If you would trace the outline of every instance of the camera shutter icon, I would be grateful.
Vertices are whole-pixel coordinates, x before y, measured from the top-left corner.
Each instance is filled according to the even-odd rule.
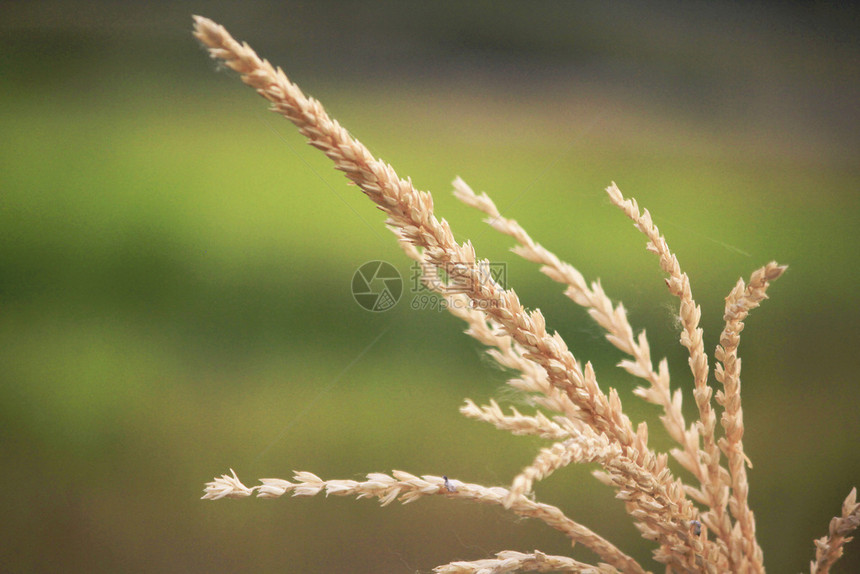
[[[403,281],[397,269],[389,263],[384,261],[370,261],[359,267],[353,275],[351,289],[355,301],[363,308],[372,312],[384,312],[394,307],[401,297],[403,290]]]

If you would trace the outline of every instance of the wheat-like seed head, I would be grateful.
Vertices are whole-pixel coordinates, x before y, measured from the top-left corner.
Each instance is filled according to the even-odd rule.
[[[753,273],[747,286],[741,280],[727,299],[724,328],[716,354],[715,378],[724,386],[716,395],[723,435],[718,439],[712,387],[708,383],[709,365],[702,341],[701,310],[693,299],[690,282],[647,210],[641,211],[634,199],[626,199],[614,183],[606,190],[610,198],[648,239],[647,249],[657,254],[670,292],[680,300],[681,343],[688,351],[699,419],[688,426],[682,414],[681,390],[672,391],[665,358],[655,370],[644,331],[635,336],[621,304],[614,305],[597,280],[588,285],[581,273],[533,240],[517,222],[503,217],[487,194],[476,195],[459,177],[454,183],[456,197],[485,213],[491,226],[518,242],[513,252],[541,266],[542,273],[565,286],[565,293],[606,330],[606,338],[627,356],[618,366],[647,383],[634,394],[662,408],[661,422],[679,447],[670,452],[698,483],[686,485],[670,471],[667,455],[649,448],[647,424],[632,425],[615,390],[602,391],[591,363],[580,364],[557,333],[548,332],[543,314],[525,309],[514,291],[502,287],[482,274],[489,262],[479,258],[470,242],[458,244],[446,220],[436,218],[431,194],[416,189],[327,115],[321,103],[305,95],[286,75],[230,36],[222,26],[196,15],[194,35],[221,61],[272,104],[272,109],[287,118],[387,215],[386,223],[407,255],[421,265],[424,283],[449,301],[448,310],[467,324],[466,333],[487,346],[489,357],[516,374],[508,383],[532,396],[535,404],[555,415],[506,413],[494,401],[482,407],[467,400],[460,412],[515,434],[529,434],[553,441],[513,480],[510,488],[489,487],[428,475],[419,477],[400,471],[367,474],[367,481],[325,480],[309,472],[297,472],[292,481],[262,478],[259,486],[245,487],[233,471],[206,484],[204,499],[298,496],[331,495],[378,499],[383,506],[435,496],[501,506],[520,516],[537,519],[595,552],[602,562],[593,566],[565,557],[505,551],[490,559],[450,563],[435,570],[444,573],[532,571],[603,572],[646,572],[639,563],[605,539],[567,516],[558,508],[532,499],[534,484],[573,462],[590,462],[601,466],[594,476],[614,489],[644,537],[658,543],[653,556],[671,572],[763,572],[763,556],[755,537],[755,521],[749,506],[740,389],[739,337],[749,311],[760,304],[770,283],[786,270],[774,262]],[[829,535],[819,540],[812,573],[827,573],[860,521],[855,489],[844,502],[842,515],[831,522]]]
[[[435,568],[434,572],[438,574],[502,574],[508,572],[568,572],[586,574],[609,574],[618,573],[617,569],[607,564],[599,564],[595,566],[577,561],[567,557],[547,555],[537,550],[532,553],[525,553],[510,551],[498,552],[495,559],[486,559],[466,562],[462,561],[454,562]]]

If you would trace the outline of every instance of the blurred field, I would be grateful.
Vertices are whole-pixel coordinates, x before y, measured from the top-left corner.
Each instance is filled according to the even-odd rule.
[[[407,9],[374,3],[359,15],[340,2],[284,9],[261,2],[242,12],[223,3],[49,3],[8,3],[0,30],[0,462],[4,503],[0,570],[11,572],[283,571],[422,572],[453,559],[478,559],[503,549],[570,553],[557,533],[494,510],[433,500],[382,509],[367,500],[198,501],[204,482],[232,467],[248,482],[307,469],[329,479],[397,469],[504,486],[541,445],[483,427],[456,413],[463,399],[513,398],[502,386],[505,380],[448,314],[409,309],[409,291],[394,310],[376,315],[357,307],[349,291],[352,274],[366,260],[390,260],[409,282],[411,270],[375,208],[233,75],[218,72],[190,37],[190,12],[213,17],[284,69],[375,153],[434,195],[438,212],[485,257],[508,264],[508,280],[528,306],[540,307],[579,359],[593,361],[603,388],[617,387],[634,421],[648,420],[654,445],[667,448],[655,411],[631,395],[634,382],[613,366],[620,359],[592,322],[533,267],[508,254],[509,244],[450,196],[450,181],[458,174],[546,245],[626,304],[634,327],[647,329],[654,357],[668,356],[675,386],[691,386],[661,274],[643,239],[602,194],[610,180],[650,210],[691,279],[702,313],[708,351],[718,342],[724,298],[736,281],[772,258],[791,267],[748,321],[741,346],[752,503],[769,569],[779,572],[803,569],[851,486],[859,484],[858,305],[858,49],[848,30],[854,15],[728,3],[675,10],[672,4],[607,9],[550,4],[522,14],[481,5]],[[539,486],[538,494],[647,562],[651,546],[639,538],[619,503],[582,468],[569,468]],[[860,569],[860,546],[849,545],[840,573]]]

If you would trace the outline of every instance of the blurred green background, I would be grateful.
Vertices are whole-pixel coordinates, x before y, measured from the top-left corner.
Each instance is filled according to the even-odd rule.
[[[617,388],[633,421],[648,420],[654,446],[670,448],[653,408],[630,395],[637,383],[614,366],[622,357],[556,285],[507,251],[511,245],[450,195],[450,181],[459,174],[547,246],[627,305],[633,327],[647,329],[655,361],[665,355],[692,417],[689,372],[661,272],[640,236],[601,191],[612,181],[650,210],[692,281],[710,353],[721,329],[724,298],[739,277],[774,259],[791,267],[749,319],[740,350],[752,503],[768,567],[774,572],[801,571],[851,487],[860,483],[857,297],[860,55],[857,10],[809,3],[668,2],[645,3],[49,2],[0,3],[0,486],[4,492],[0,570],[7,572],[424,572],[450,560],[483,558],[504,549],[570,554],[568,541],[539,523],[519,520],[498,509],[436,499],[378,509],[376,502],[341,499],[200,502],[204,482],[232,467],[247,484],[305,469],[327,478],[354,478],[391,468],[505,486],[543,444],[536,439],[508,436],[457,414],[465,396],[484,403],[492,396],[528,409],[450,314],[411,309],[410,266],[383,225],[380,212],[232,74],[221,72],[191,37],[191,13],[212,17],[285,71],[378,155],[434,195],[438,212],[484,256],[507,265],[508,281],[528,307],[540,307],[579,359],[593,361],[603,388]],[[657,569],[620,503],[583,468],[567,468],[537,486],[539,495]],[[349,293],[353,271],[370,260],[392,261],[407,281],[402,301],[387,313],[361,310]],[[853,544],[837,571],[860,570],[860,544]]]

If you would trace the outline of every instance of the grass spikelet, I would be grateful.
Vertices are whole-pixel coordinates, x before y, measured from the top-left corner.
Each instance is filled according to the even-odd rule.
[[[458,177],[453,184],[456,197],[485,214],[492,228],[515,240],[515,254],[535,263],[606,331],[606,338],[625,355],[618,366],[645,383],[634,391],[637,396],[662,408],[662,426],[679,447],[670,452],[695,481],[689,485],[674,475],[668,465],[668,453],[656,452],[648,445],[649,429],[643,422],[634,428],[615,390],[603,391],[591,363],[578,361],[559,334],[548,331],[541,311],[526,309],[514,291],[486,278],[489,262],[481,258],[470,242],[458,243],[448,223],[436,216],[431,195],[414,187],[328,116],[321,103],[305,95],[287,76],[211,20],[195,15],[194,35],[208,48],[211,56],[239,74],[242,80],[270,103],[273,111],[285,117],[387,216],[386,223],[407,256],[421,265],[423,283],[448,301],[447,309],[466,324],[465,333],[486,346],[488,356],[514,374],[508,384],[528,394],[540,410],[525,414],[513,409],[507,415],[495,401],[482,407],[467,399],[460,413],[517,435],[531,435],[551,442],[505,487],[474,484],[434,474],[418,476],[402,471],[367,474],[366,480],[324,479],[310,472],[296,472],[291,480],[265,478],[257,486],[246,487],[232,470],[206,484],[203,499],[333,496],[377,499],[382,506],[411,503],[431,496],[501,507],[515,515],[539,521],[595,553],[599,561],[592,565],[564,556],[506,550],[484,560],[449,562],[434,571],[451,574],[525,571],[544,572],[648,572],[644,566],[615,545],[554,506],[537,501],[534,485],[573,462],[596,464],[595,477],[613,489],[644,538],[654,541],[653,558],[669,572],[764,572],[763,555],[755,536],[755,520],[748,501],[747,458],[743,447],[744,419],[741,403],[739,341],[747,315],[765,299],[769,285],[787,269],[772,262],[753,273],[747,284],[740,280],[727,299],[714,376],[723,387],[714,395],[700,321],[702,311],[693,298],[690,281],[649,214],[612,184],[605,191],[647,239],[647,249],[657,254],[670,292],[680,302],[681,345],[687,349],[699,419],[688,424],[682,415],[682,392],[671,388],[667,361],[661,360],[655,369],[645,332],[635,334],[622,303],[614,304],[597,281],[589,284],[580,272],[539,244],[515,220],[504,218],[487,194],[476,194]],[[817,541],[811,573],[827,573],[860,521],[855,488],[843,503],[842,514],[831,521],[828,535]]]

